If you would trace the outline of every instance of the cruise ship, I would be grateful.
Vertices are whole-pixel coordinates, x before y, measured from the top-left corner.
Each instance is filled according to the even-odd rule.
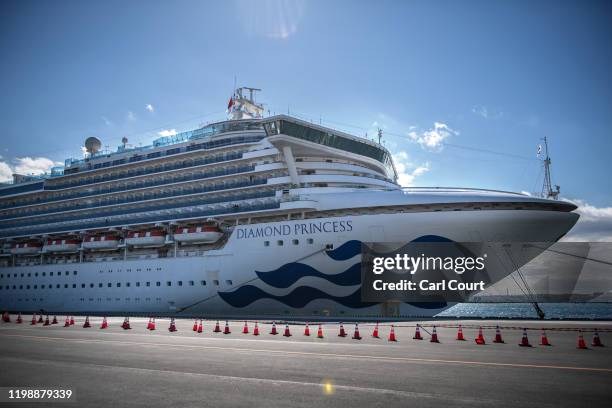
[[[156,140],[149,146],[130,147],[125,139],[115,152],[103,151],[99,139],[88,138],[85,158],[66,160],[65,165],[44,176],[14,175],[14,182],[0,185],[0,309],[18,312],[42,311],[60,314],[186,316],[206,317],[353,318],[433,316],[451,305],[446,303],[362,302],[360,294],[361,242],[408,242],[421,239],[441,239],[459,242],[555,242],[568,232],[578,219],[574,204],[515,193],[463,188],[401,188],[391,154],[381,144],[286,115],[264,116],[264,107],[255,100],[255,88],[238,88],[228,102],[229,119]]]

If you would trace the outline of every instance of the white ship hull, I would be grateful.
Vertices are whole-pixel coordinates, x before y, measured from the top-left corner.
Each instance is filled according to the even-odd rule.
[[[32,288],[17,295],[5,290],[1,295],[0,308],[23,312],[43,309],[55,313],[133,314],[242,317],[261,316],[293,318],[338,317],[374,318],[384,316],[400,317],[433,316],[452,304],[427,304],[369,305],[361,303],[359,283],[353,275],[360,279],[359,263],[361,255],[350,242],[408,242],[423,236],[438,236],[458,242],[479,241],[529,241],[554,242],[573,226],[579,216],[569,212],[526,210],[494,210],[496,211],[423,212],[349,216],[300,220],[236,226],[222,249],[205,251],[202,255],[185,253],[159,258],[39,265],[2,268],[3,275],[25,275],[19,282]],[[302,273],[305,269],[320,272],[316,274]],[[263,281],[261,273],[271,273]]]

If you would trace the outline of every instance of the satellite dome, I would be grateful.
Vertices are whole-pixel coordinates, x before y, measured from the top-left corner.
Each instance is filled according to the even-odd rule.
[[[124,145],[128,143],[128,139],[127,137],[123,137],[122,140],[122,144],[124,144]]]
[[[91,154],[94,154],[100,150],[101,146],[101,142],[98,138],[94,137],[90,137],[85,140],[85,147],[87,152]]]

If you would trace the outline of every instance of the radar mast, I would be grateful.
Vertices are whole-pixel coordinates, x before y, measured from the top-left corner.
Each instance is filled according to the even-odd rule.
[[[253,119],[261,119],[263,116],[264,109],[262,104],[258,104],[255,100],[255,92],[261,91],[261,89],[246,87],[240,87],[235,90],[228,104],[228,115],[230,120]]]
[[[543,138],[544,144],[544,153],[545,157],[543,161],[544,167],[544,178],[541,195],[544,198],[553,199],[557,199],[560,192],[560,185],[555,185],[553,190],[551,179],[551,173],[550,169],[551,165],[551,159],[549,155],[547,140],[547,136]],[[540,154],[542,149],[542,145],[538,145],[538,157]]]

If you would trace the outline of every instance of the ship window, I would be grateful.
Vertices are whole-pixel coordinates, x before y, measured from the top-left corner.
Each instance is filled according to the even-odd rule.
[[[57,284],[56,287],[57,288],[59,289],[60,288],[60,284]]]
[[[28,273],[27,276],[30,277],[31,277],[31,273]],[[23,276],[23,275],[22,274],[22,276]]]
[[[67,277],[69,275],[69,271],[66,271],[65,274]]]
[[[136,282],[136,287],[140,287],[140,282]]]
[[[308,244],[313,244],[314,242],[315,241],[311,238],[308,238],[307,241]]]
[[[38,277],[38,273],[35,273],[35,277]]]
[[[30,289],[30,285],[28,285],[27,284],[26,289]]]
[[[20,284],[19,289],[23,289],[23,285],[21,285]]]
[[[35,285],[34,284],[33,289],[37,289],[37,285]]]
[[[277,243],[278,246],[283,246],[284,243],[283,240],[278,240]]]
[[[73,271],[73,275],[77,275],[77,271]]]
[[[270,242],[268,241],[264,241],[264,245],[265,247],[269,247],[270,246]]]
[[[107,285],[107,287],[110,287],[108,288],[112,287],[112,283],[109,282]]]
[[[156,284],[156,286],[159,286],[157,287],[161,286],[161,282],[157,281]]]
[[[64,288],[68,288],[68,284],[66,284],[65,283]]]
[[[100,282],[98,285],[99,288],[102,288],[103,286],[102,282],[101,284]]]
[[[171,286],[171,281],[167,281],[167,286]]]
[[[41,289],[45,289],[45,285],[43,285],[45,284],[41,285]]]
[[[50,272],[49,276],[53,276],[53,272]]]
[[[213,284],[216,286],[219,286],[219,280],[213,280]]]
[[[83,283],[81,284],[81,288],[85,288],[86,285]]]
[[[75,284],[73,284],[72,287],[75,288],[78,286]]]
[[[189,281],[189,286],[194,286],[194,281],[189,280],[191,281]]]
[[[202,286],[206,286],[206,284],[207,284],[205,280],[201,280],[201,284]]]
[[[0,278],[4,278],[4,275],[2,274],[0,274]]]
[[[130,282],[126,282],[126,287],[130,287],[131,283],[130,285]]]
[[[44,278],[46,276],[46,272],[43,272],[42,275]]]
[[[90,288],[93,288],[94,286],[94,284],[92,283],[90,283]]]
[[[150,282],[146,282],[146,286],[149,287],[150,287]]]
[[[116,287],[121,287],[121,283],[119,282],[117,282],[116,285]]]
[[[178,286],[182,286],[183,282],[181,281],[179,281],[177,282]]]
[[[233,284],[233,281],[231,280],[226,280],[226,284],[231,285]]]
[[[299,244],[299,240],[297,239],[293,239],[292,241],[293,245],[297,245]]]

